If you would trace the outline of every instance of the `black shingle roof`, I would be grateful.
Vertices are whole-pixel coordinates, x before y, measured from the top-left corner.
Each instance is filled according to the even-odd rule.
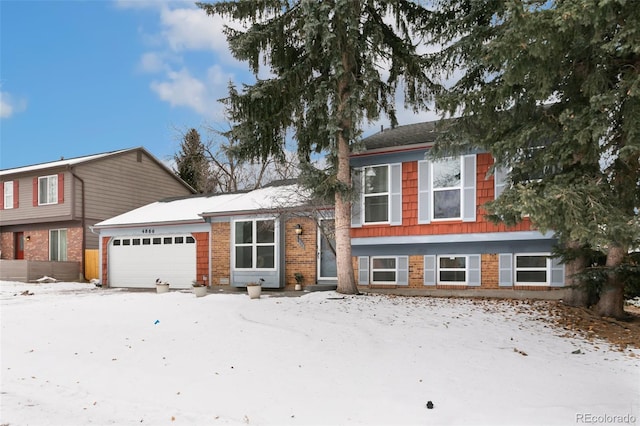
[[[366,150],[372,150],[376,149],[408,145],[428,143],[433,143],[438,133],[436,126],[443,123],[439,120],[420,123],[398,126],[394,128],[383,130],[382,132],[366,137],[362,141]]]

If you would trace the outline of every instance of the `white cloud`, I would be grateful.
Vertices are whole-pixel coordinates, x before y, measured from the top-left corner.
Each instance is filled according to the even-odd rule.
[[[164,81],[153,81],[150,86],[153,91],[164,101],[168,102],[173,106],[178,106],[187,107],[208,118],[219,120],[223,119],[222,111],[223,107],[217,100],[227,95],[227,87],[228,81],[233,79],[233,75],[224,72],[222,68],[216,65],[208,69],[205,82],[193,76],[188,69],[183,68],[178,71],[168,71]]]
[[[163,28],[162,33],[171,48],[176,51],[193,50],[210,50],[223,55],[229,55],[226,38],[222,32],[225,21],[219,16],[207,16],[203,9],[195,8],[180,8],[172,9],[163,7],[160,17]]]
[[[155,52],[147,52],[141,56],[137,68],[140,71],[150,73],[155,73],[160,72],[166,70],[166,65],[164,59],[162,58],[162,54]]]
[[[15,98],[7,92],[0,92],[0,118],[8,118],[15,114],[26,110],[27,105],[27,101],[22,98]]]

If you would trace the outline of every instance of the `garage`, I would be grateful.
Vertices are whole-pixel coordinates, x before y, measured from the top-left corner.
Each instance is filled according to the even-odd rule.
[[[135,236],[120,236],[112,238],[109,244],[108,274],[110,287],[147,288],[154,288],[156,279],[160,279],[165,282],[170,282],[170,289],[183,289],[190,288],[196,275],[197,259],[196,240],[191,234],[171,235]]]

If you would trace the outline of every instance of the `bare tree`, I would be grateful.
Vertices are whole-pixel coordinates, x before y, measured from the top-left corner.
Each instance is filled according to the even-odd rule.
[[[293,152],[288,153],[280,160],[270,157],[263,161],[252,161],[240,158],[237,152],[237,142],[228,131],[217,129],[211,126],[207,126],[206,131],[209,139],[204,144],[204,152],[209,164],[209,177],[208,186],[211,192],[231,192],[248,189],[255,189],[273,181],[287,179],[292,179],[298,177],[298,161],[297,154]]]

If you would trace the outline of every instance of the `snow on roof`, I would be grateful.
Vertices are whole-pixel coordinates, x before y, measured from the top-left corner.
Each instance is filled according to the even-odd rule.
[[[16,168],[0,170],[0,176],[18,173],[28,172],[45,169],[73,165],[108,156],[113,155],[132,150],[138,148],[133,148],[131,149],[126,149],[90,155],[86,156],[67,159],[63,159],[55,161],[20,167]]]
[[[281,208],[290,208],[303,205],[305,201],[304,191],[297,185],[286,185],[284,186],[272,186],[258,189],[248,192],[223,194],[174,199],[155,202],[98,223],[94,227],[101,228],[146,224],[171,223],[204,222],[203,216],[218,216],[256,211],[273,210]]]
[[[258,189],[242,194],[219,208],[203,210],[202,215],[206,217],[224,215],[228,213],[234,213],[294,208],[304,205],[308,199],[308,195],[306,191],[298,185],[270,186]]]

